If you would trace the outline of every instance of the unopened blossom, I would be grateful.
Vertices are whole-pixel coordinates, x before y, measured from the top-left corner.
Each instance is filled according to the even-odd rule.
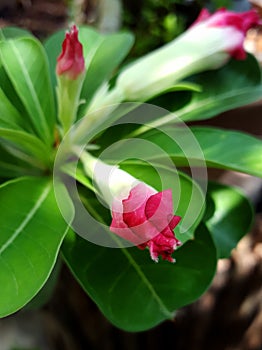
[[[225,51],[229,53],[233,57],[240,60],[246,58],[246,53],[243,47],[245,37],[248,30],[253,27],[258,25],[260,20],[257,12],[253,9],[242,13],[230,11],[224,8],[217,10],[214,14],[210,14],[208,10],[204,9],[200,12],[199,16],[193,26],[199,25],[203,25],[208,31],[208,28],[220,28],[228,31],[228,36],[224,38]]]
[[[57,64],[56,71],[58,75],[64,75],[73,80],[77,79],[79,75],[85,71],[85,63],[83,53],[83,48],[81,44],[78,39],[78,29],[74,24],[66,34],[65,38],[62,45],[62,51],[57,60]]]
[[[112,222],[109,228],[112,232],[137,246],[141,249],[149,248],[150,255],[153,260],[157,262],[159,256],[168,261],[173,262],[172,253],[181,243],[175,236],[173,231],[179,222],[181,218],[173,214],[173,207],[172,192],[170,188],[160,192],[115,166],[111,166],[106,164],[84,152],[81,156],[86,172],[92,178],[100,196],[110,209],[112,216]]]
[[[112,215],[113,219],[110,228],[111,231],[135,244],[142,249],[149,248],[151,259],[157,262],[160,255],[165,260],[173,262],[172,253],[181,243],[175,236],[173,231],[179,222],[181,218],[173,214],[172,191],[169,189],[159,192],[142,182],[131,189],[127,198],[117,198],[113,201],[112,210]]]
[[[244,59],[246,55],[243,46],[244,40],[247,30],[259,24],[260,21],[257,12],[253,10],[241,13],[220,9],[211,15],[205,8],[200,14],[196,22],[186,31],[181,35],[169,43],[139,59],[122,71],[117,80],[116,89],[122,92],[126,100],[141,101],[145,101],[169,89],[179,81],[193,74],[205,71],[219,68],[226,64],[231,57],[238,59]]]
[[[62,51],[57,60],[56,72],[57,74],[57,81],[58,85],[56,91],[57,91],[58,111],[58,118],[62,126],[63,134],[66,134],[76,120],[77,112],[80,102],[80,96],[83,83],[85,76],[85,63],[82,44],[78,41],[78,30],[74,24],[66,34],[62,46]]]

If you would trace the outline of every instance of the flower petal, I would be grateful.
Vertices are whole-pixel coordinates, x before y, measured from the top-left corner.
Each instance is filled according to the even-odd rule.
[[[78,39],[78,29],[74,24],[70,29],[70,31],[66,33],[66,35],[62,45],[62,51],[57,60],[57,64],[56,71],[58,75],[62,75],[66,74],[69,78],[73,80],[77,79],[80,74],[85,70],[85,63],[83,55],[83,48],[81,44]]]

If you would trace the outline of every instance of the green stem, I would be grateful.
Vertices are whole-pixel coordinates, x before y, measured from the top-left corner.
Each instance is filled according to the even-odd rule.
[[[92,179],[93,177],[94,171],[97,164],[97,162],[101,162],[96,158],[92,156],[89,152],[84,151],[82,152],[81,153],[80,158],[83,164],[85,172],[88,177]]]
[[[77,117],[77,112],[79,104],[81,90],[83,82],[84,76],[83,74],[76,79],[72,80],[65,76],[59,76],[58,79],[57,93],[58,107],[58,118],[61,123],[62,127],[62,136],[64,136],[70,129],[75,121]]]

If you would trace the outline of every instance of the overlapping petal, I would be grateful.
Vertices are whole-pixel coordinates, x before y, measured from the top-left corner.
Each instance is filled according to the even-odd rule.
[[[160,192],[158,192],[145,184],[141,182],[133,188],[131,190],[128,197],[121,200],[116,198],[112,206],[112,215],[113,219],[110,227],[111,231],[135,244],[141,249],[149,248],[151,257],[154,261],[158,261],[159,256],[168,261],[173,262],[172,254],[176,248],[181,244],[172,231],[180,221],[180,217],[173,215],[173,210],[172,193],[170,189]]]

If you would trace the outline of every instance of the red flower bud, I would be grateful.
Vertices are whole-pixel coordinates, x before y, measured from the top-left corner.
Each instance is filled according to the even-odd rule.
[[[171,190],[167,190],[158,192],[144,183],[140,183],[130,190],[129,197],[121,200],[116,198],[112,206],[112,215],[113,219],[110,228],[111,231],[123,238],[135,244],[141,249],[149,248],[151,259],[157,262],[160,255],[166,261],[175,262],[171,255],[174,251],[181,243],[175,236],[173,232],[174,228],[179,222],[181,217],[173,215],[173,209],[172,194]]]
[[[62,51],[57,60],[57,64],[56,71],[58,75],[64,75],[73,80],[77,79],[80,74],[85,71],[85,64],[83,54],[83,48],[81,44],[78,39],[78,29],[74,24],[70,29],[70,31],[66,33],[66,35],[62,45]]]

